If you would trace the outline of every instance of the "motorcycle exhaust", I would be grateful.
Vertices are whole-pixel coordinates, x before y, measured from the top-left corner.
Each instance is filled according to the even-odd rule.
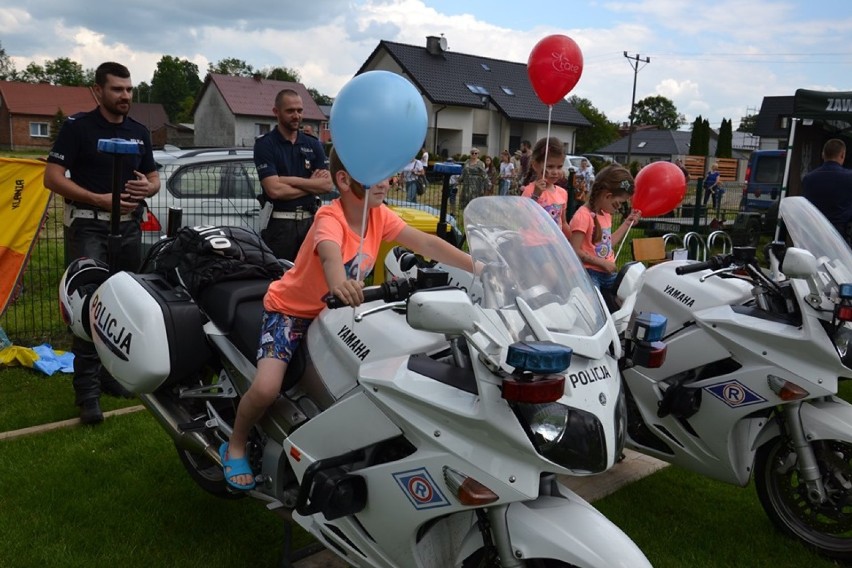
[[[201,454],[216,463],[221,462],[217,449],[212,446],[203,435],[197,432],[185,432],[180,429],[179,424],[188,420],[188,418],[181,419],[185,414],[184,410],[175,402],[153,393],[149,394],[138,394],[139,398],[153,416],[170,436],[173,440],[177,447],[195,454]]]

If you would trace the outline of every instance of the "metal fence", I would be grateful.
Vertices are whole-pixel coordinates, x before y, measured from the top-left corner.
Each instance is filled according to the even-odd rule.
[[[0,319],[0,325],[12,341],[18,345],[31,346],[46,342],[59,349],[70,347],[71,337],[60,317],[58,301],[58,285],[64,270],[64,242],[62,228],[62,200],[52,198],[48,206],[48,213],[44,224],[37,237],[29,263],[22,275],[5,312]],[[729,227],[738,212],[742,191],[742,184],[726,183],[726,191],[717,209],[713,207],[712,199],[700,212],[707,234],[712,230]],[[426,192],[418,198],[418,203],[403,203],[408,207],[423,210],[435,215],[440,211],[444,176],[429,173]],[[692,217],[694,212],[695,188],[691,187],[682,205],[672,214],[686,218]],[[405,189],[402,185],[391,189],[387,197],[395,202],[405,202]],[[619,265],[631,260],[630,247],[626,246],[617,260]],[[459,211],[451,206],[447,213],[454,215],[458,230],[463,231]],[[631,230],[629,238],[647,235],[641,222],[638,227]],[[685,233],[692,230],[691,226],[673,227],[673,232]],[[617,214],[612,224],[619,226],[622,217]]]

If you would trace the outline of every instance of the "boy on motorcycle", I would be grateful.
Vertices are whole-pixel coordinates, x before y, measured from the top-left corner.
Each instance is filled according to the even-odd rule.
[[[246,457],[248,435],[254,425],[278,396],[285,372],[293,354],[304,336],[310,323],[325,307],[324,297],[330,292],[344,303],[355,307],[363,302],[363,279],[373,270],[382,241],[396,241],[426,257],[466,270],[473,270],[471,257],[435,235],[425,233],[409,226],[383,203],[389,188],[389,181],[385,180],[369,188],[365,188],[350,176],[333,149],[329,161],[331,177],[341,196],[318,211],[313,224],[295,259],[294,266],[270,286],[264,298],[264,309],[257,360],[257,370],[253,383],[239,404],[230,442],[222,444],[219,450],[227,483],[238,490],[249,490],[255,487],[254,477]],[[366,227],[361,223],[367,206]]]

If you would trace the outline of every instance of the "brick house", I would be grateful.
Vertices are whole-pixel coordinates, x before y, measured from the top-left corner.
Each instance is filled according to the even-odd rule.
[[[296,91],[302,99],[304,108],[303,125],[310,125],[321,140],[328,129],[327,118],[301,83],[269,80],[258,77],[241,77],[218,74],[208,74],[192,109],[195,131],[195,145],[201,147],[253,147],[255,138],[276,127],[276,120],[272,110],[276,93],[286,88]]]
[[[52,123],[58,109],[66,116],[95,108],[97,102],[90,87],[76,87],[18,82],[0,81],[0,147],[11,150],[38,149],[48,149],[52,146],[51,137]]]

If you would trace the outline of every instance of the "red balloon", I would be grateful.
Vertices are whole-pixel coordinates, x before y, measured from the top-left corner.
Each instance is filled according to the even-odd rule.
[[[684,198],[686,191],[686,179],[681,169],[673,163],[660,161],[652,163],[642,168],[638,173],[635,179],[635,189],[632,201],[632,207],[640,211],[643,217],[651,217],[663,215],[673,210]]]
[[[579,80],[583,70],[583,57],[579,47],[571,38],[563,35],[551,35],[544,38],[537,43],[531,52],[528,61],[528,75],[533,88],[539,98],[547,105],[554,104],[563,98],[572,90]]]

